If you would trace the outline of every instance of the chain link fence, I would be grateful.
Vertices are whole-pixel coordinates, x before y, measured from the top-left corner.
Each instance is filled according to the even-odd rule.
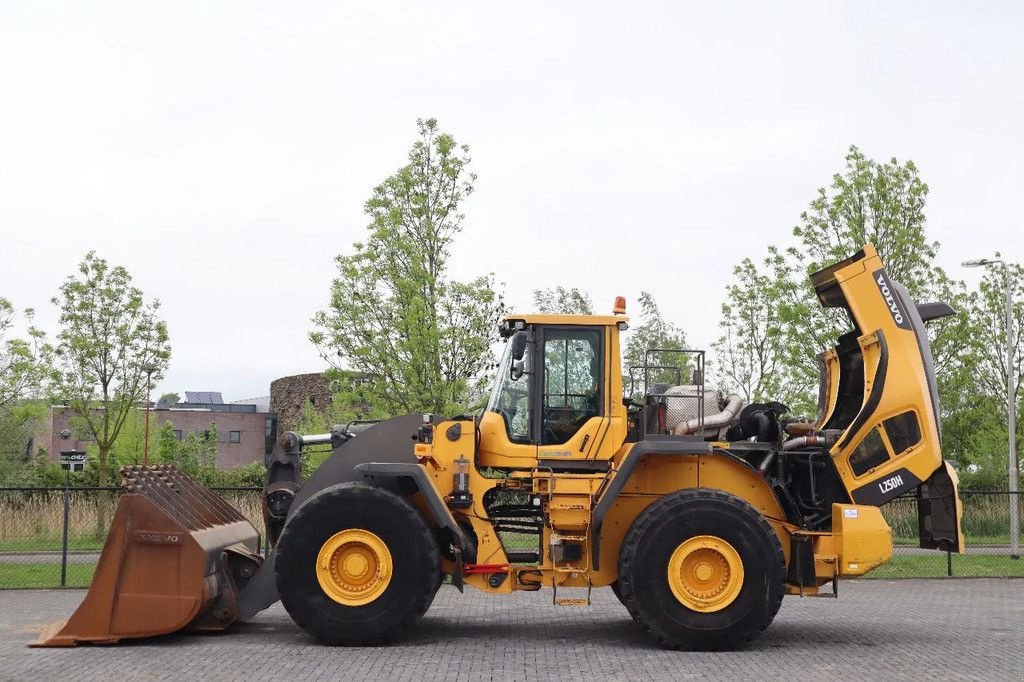
[[[88,587],[115,512],[121,489],[116,487],[62,488],[0,488],[0,589],[21,588]],[[264,537],[261,488],[211,488],[242,513]]]
[[[0,588],[24,588],[85,587],[89,585],[115,510],[120,488],[0,488]],[[1021,495],[1000,491],[962,491],[964,533],[968,553],[960,555],[918,548],[917,500],[912,497],[900,498],[884,506],[882,512],[893,531],[894,555],[890,562],[874,570],[868,577],[882,578],[961,576],[1024,577],[1024,560],[1011,558],[1010,523],[1010,501],[1014,499],[1020,515],[1024,515],[1024,500]],[[264,537],[260,488],[212,488],[244,515]],[[538,550],[536,536],[519,533],[511,528],[502,534],[512,550]]]

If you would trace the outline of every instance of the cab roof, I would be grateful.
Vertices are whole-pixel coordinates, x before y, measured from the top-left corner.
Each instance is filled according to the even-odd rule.
[[[568,314],[509,314],[503,319],[507,323],[514,323],[520,321],[530,325],[536,324],[547,325],[578,325],[601,326],[615,325],[621,322],[628,322],[629,318],[625,315],[590,315]]]

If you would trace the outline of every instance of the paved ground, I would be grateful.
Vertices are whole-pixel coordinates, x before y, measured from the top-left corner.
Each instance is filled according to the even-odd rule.
[[[385,648],[334,649],[318,646],[297,629],[279,605],[226,634],[173,636],[120,647],[86,647],[67,649],[26,649],[42,624],[67,616],[85,593],[81,591],[0,591],[0,679],[246,679],[277,680],[321,678],[325,679],[450,680],[619,679],[623,680],[717,678],[744,679],[931,679],[1024,680],[1024,580],[950,579],[849,582],[841,586],[840,600],[787,597],[773,626],[748,651],[716,653],[682,653],[655,649],[608,590],[597,590],[590,608],[553,607],[549,592],[519,593],[507,598],[490,598],[470,590],[464,595],[444,586],[416,634],[402,644]]]

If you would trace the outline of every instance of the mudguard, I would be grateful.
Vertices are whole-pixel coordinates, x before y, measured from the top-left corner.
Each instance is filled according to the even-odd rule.
[[[964,540],[961,524],[963,509],[958,493],[958,477],[950,462],[944,460],[942,464],[917,490],[919,521],[919,530],[920,544],[922,548],[964,553]]]
[[[375,424],[335,449],[333,453],[297,491],[286,516],[285,527],[292,516],[307,500],[320,491],[339,483],[364,480],[364,474],[356,470],[357,465],[373,462],[380,463],[416,463],[412,439],[423,422],[423,414],[416,413],[397,417]],[[238,601],[241,620],[246,620],[277,602],[279,598],[276,579],[276,547],[269,554],[260,569],[239,593]]]

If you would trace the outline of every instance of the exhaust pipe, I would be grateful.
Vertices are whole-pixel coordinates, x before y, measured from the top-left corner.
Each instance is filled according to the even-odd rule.
[[[685,435],[694,433],[702,429],[719,429],[729,425],[738,415],[743,405],[743,400],[739,395],[731,394],[727,397],[725,407],[721,412],[704,418],[703,424],[699,418],[693,418],[678,424],[673,431],[674,435]]]

